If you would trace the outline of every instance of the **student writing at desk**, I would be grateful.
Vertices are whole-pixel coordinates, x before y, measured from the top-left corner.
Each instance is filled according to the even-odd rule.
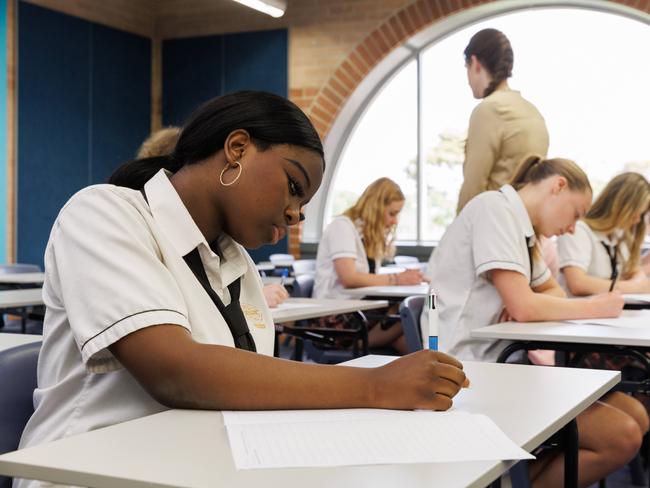
[[[399,186],[388,178],[380,178],[367,187],[354,205],[338,216],[327,226],[320,241],[317,253],[313,298],[350,298],[345,289],[370,286],[403,285],[413,285],[421,283],[424,277],[420,270],[409,269],[400,273],[376,274],[384,259],[388,259],[394,256],[394,248],[393,241],[399,215],[404,205],[405,198]],[[400,324],[395,324],[386,330],[371,323],[368,339],[370,347],[391,346],[402,354],[408,350]],[[330,322],[344,320],[343,318],[333,318]]]
[[[421,351],[379,368],[371,369],[308,364],[272,358],[274,329],[256,268],[242,246],[255,247],[282,239],[288,227],[302,220],[301,208],[313,197],[321,182],[324,166],[322,144],[314,128],[297,106],[282,97],[262,92],[237,92],[208,101],[189,118],[171,155],[133,161],[120,167],[110,179],[113,184],[88,187],[72,197],[57,216],[45,254],[46,277],[43,292],[47,311],[34,401],[36,409],[23,434],[20,447],[31,446],[152,414],[170,408],[227,409],[275,409],[361,407],[447,409],[466,380],[460,362],[439,352]],[[37,486],[36,482],[21,480],[18,487]]]
[[[608,291],[612,282],[616,277],[615,290],[625,293],[650,293],[650,281],[641,269],[640,258],[641,246],[647,232],[647,223],[644,218],[650,206],[650,183],[641,175],[634,172],[627,172],[614,177],[602,191],[583,220],[577,223],[575,231],[572,235],[565,235],[558,238],[558,253],[565,289],[575,296],[591,295]]]
[[[650,184],[642,175],[634,172],[627,172],[614,177],[604,188],[583,220],[578,222],[574,234],[558,237],[558,250],[561,279],[566,290],[575,296],[584,296],[602,293],[612,288],[623,293],[650,293],[650,281],[642,269],[640,255],[641,246],[647,232],[647,223],[644,217],[647,213],[650,205]],[[620,370],[625,366],[633,365],[634,361],[626,356],[592,353],[584,356],[582,361],[585,366]],[[639,397],[649,405],[647,397]]]
[[[624,302],[619,293],[609,293],[583,299],[568,299],[562,289],[553,278],[541,257],[537,240],[540,235],[548,237],[573,232],[577,219],[585,215],[591,205],[592,191],[586,175],[574,162],[563,159],[543,160],[534,156],[522,162],[511,183],[498,190],[483,193],[471,200],[447,230],[433,254],[434,265],[430,275],[437,296],[440,349],[466,360],[495,361],[507,342],[474,339],[469,335],[472,329],[511,319],[523,322],[595,317],[614,317],[620,314]],[[623,466],[635,455],[648,428],[647,414],[639,402],[621,393],[610,393],[577,417],[579,436],[579,484],[587,486]],[[551,450],[542,453],[531,466],[530,472],[534,487],[562,487],[563,461],[561,453]],[[427,324],[426,309],[422,319]]]

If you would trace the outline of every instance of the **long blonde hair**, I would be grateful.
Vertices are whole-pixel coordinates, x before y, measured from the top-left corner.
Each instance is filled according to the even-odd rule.
[[[518,190],[529,184],[535,184],[552,176],[559,175],[566,179],[569,190],[580,192],[593,192],[586,173],[573,161],[568,159],[560,158],[544,159],[536,155],[528,157],[521,162],[514,174],[510,182],[511,186]],[[541,254],[538,243],[534,250],[534,259],[540,258]],[[539,235],[535,228],[535,234],[539,244]]]
[[[636,224],[632,223],[635,214],[641,209],[647,209],[650,202],[650,184],[641,174],[633,172],[627,172],[618,175],[611,180],[601,192],[584,219],[585,223],[593,230],[607,235],[617,229],[623,229],[623,237],[622,241],[628,248],[630,254],[629,258],[623,265],[623,277],[628,278],[638,272],[641,246],[646,234],[646,224],[643,218]]]
[[[362,231],[363,242],[366,253],[369,258],[374,258],[379,264],[384,258],[391,257],[394,252],[393,244],[395,233],[395,226],[389,229],[385,228],[385,211],[390,204],[397,201],[404,201],[405,197],[398,185],[389,178],[384,177],[378,179],[369,185],[354,205],[342,213],[351,219]]]

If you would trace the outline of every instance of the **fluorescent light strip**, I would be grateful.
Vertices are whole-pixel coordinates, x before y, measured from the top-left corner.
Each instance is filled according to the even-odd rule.
[[[286,2],[282,1],[272,0],[233,0],[236,2],[249,7],[276,18],[282,17],[286,8]]]

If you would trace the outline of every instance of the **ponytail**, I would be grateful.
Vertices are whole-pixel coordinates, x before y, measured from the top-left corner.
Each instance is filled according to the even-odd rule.
[[[172,155],[164,155],[132,160],[125,163],[118,167],[110,177],[107,183],[119,186],[121,186],[137,190],[144,188],[145,183],[157,173],[160,169],[165,169],[173,173],[179,170],[182,165],[179,161],[175,160]]]
[[[592,191],[587,175],[584,172],[576,163],[570,160],[561,158],[544,159],[536,155],[532,155],[523,160],[516,170],[510,182],[513,187],[518,190],[527,185],[537,183],[549,177],[556,175],[564,177],[567,181],[569,189],[576,191]]]

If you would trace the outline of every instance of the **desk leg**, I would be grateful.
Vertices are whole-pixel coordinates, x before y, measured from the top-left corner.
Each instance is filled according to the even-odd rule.
[[[562,428],[562,434],[565,455],[564,464],[564,484],[565,488],[578,488],[578,443],[579,437],[576,420],[574,419]]]

